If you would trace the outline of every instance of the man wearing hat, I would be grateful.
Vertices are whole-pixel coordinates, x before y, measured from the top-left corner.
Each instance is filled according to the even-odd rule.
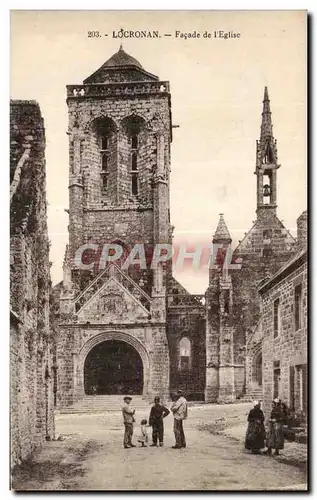
[[[175,440],[176,442],[174,447],[173,445],[173,449],[186,448],[186,442],[183,427],[183,420],[187,419],[188,410],[187,406],[187,402],[181,390],[179,390],[176,395],[173,399],[175,400],[172,405],[171,408],[174,418],[174,427]]]
[[[124,404],[122,408],[123,419],[125,428],[124,439],[124,448],[129,448],[137,446],[133,444],[132,445],[133,428],[135,410],[130,407],[130,403],[132,399],[132,397],[128,396],[126,396],[122,399],[124,400]]]

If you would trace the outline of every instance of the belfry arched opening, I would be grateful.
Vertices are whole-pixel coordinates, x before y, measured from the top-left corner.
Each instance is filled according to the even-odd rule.
[[[128,394],[141,395],[143,391],[143,365],[142,360],[138,352],[129,344],[125,342],[112,340],[102,342],[93,348],[88,354],[85,360],[84,367],[84,384],[85,394],[90,395],[92,394],[99,395]]]

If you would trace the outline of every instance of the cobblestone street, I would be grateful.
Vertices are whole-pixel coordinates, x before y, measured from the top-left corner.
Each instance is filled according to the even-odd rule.
[[[120,413],[111,413],[88,415],[57,415],[57,431],[64,439],[45,444],[44,450],[35,453],[32,461],[27,464],[15,475],[14,484],[15,489],[32,490],[226,490],[241,490],[245,489],[262,490],[273,490],[282,488],[305,489],[306,478],[305,467],[306,446],[287,443],[280,458],[251,455],[243,449],[243,436],[245,429],[241,425],[249,408],[248,404],[222,406],[214,405],[190,408],[189,418],[185,425],[188,448],[181,450],[175,450],[170,447],[174,444],[172,428],[173,420],[170,416],[165,420],[165,448],[145,448],[123,449],[122,444],[123,433]],[[134,438],[136,443],[138,432],[138,424],[141,418],[149,416],[140,411],[137,416]]]

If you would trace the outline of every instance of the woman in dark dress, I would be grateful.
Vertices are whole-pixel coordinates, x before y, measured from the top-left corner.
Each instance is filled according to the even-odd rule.
[[[249,412],[248,419],[248,426],[246,434],[245,443],[245,448],[252,451],[252,453],[259,453],[262,448],[264,448],[265,434],[264,420],[264,416],[263,412],[260,407],[260,402],[256,401],[255,400],[253,409]]]
[[[270,416],[268,432],[267,439],[267,449],[266,453],[270,455],[272,454],[272,449],[275,449],[274,455],[279,455],[279,450],[284,449],[284,437],[283,426],[286,419],[285,404],[284,407],[280,399],[274,399],[272,409]]]

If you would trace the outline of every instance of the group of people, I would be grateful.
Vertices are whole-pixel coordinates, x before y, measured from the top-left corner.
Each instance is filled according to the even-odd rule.
[[[272,449],[277,456],[284,447],[284,436],[283,427],[287,419],[287,406],[279,399],[275,399],[272,403],[272,408],[268,424],[268,429],[266,432],[264,423],[265,418],[259,401],[255,401],[253,408],[248,415],[248,426],[245,439],[245,448],[249,450],[253,453],[261,453],[262,449],[264,454],[272,455]],[[138,437],[138,441],[143,448],[149,445],[148,427],[152,427],[152,442],[150,446],[155,447],[164,445],[164,425],[163,420],[172,412],[174,419],[174,426],[175,444],[172,448],[177,449],[186,448],[186,442],[183,425],[183,421],[187,419],[188,409],[187,402],[181,390],[172,396],[173,401],[170,410],[161,404],[159,395],[154,398],[154,404],[150,411],[149,420],[142,419],[140,423],[140,434]],[[132,441],[135,419],[135,409],[131,406],[132,396],[125,396],[122,410],[124,426],[125,427],[123,444],[124,448],[131,448],[137,446]]]
[[[245,441],[245,448],[254,453],[260,454],[262,449],[264,454],[272,455],[272,450],[274,450],[274,454],[278,455],[280,450],[284,449],[284,436],[283,427],[287,419],[287,406],[278,398],[272,402],[272,407],[268,424],[268,428],[266,432],[264,423],[265,419],[260,402],[256,401],[255,400],[253,409],[249,412],[248,419],[248,426]]]
[[[187,402],[181,390],[171,397],[173,401],[170,410],[161,404],[159,395],[154,398],[154,404],[151,409],[148,422],[145,418],[140,421],[140,433],[138,441],[142,447],[148,446],[149,443],[148,428],[152,426],[152,442],[150,446],[154,447],[158,446],[162,447],[164,444],[164,426],[163,419],[172,413],[174,418],[174,426],[175,444],[172,448],[177,449],[186,448],[186,443],[183,425],[183,421],[187,418],[188,410]],[[135,409],[131,406],[132,396],[124,396],[124,405],[122,408],[123,420],[125,429],[124,432],[124,439],[123,444],[124,448],[131,448],[136,446],[132,441],[135,419]]]

